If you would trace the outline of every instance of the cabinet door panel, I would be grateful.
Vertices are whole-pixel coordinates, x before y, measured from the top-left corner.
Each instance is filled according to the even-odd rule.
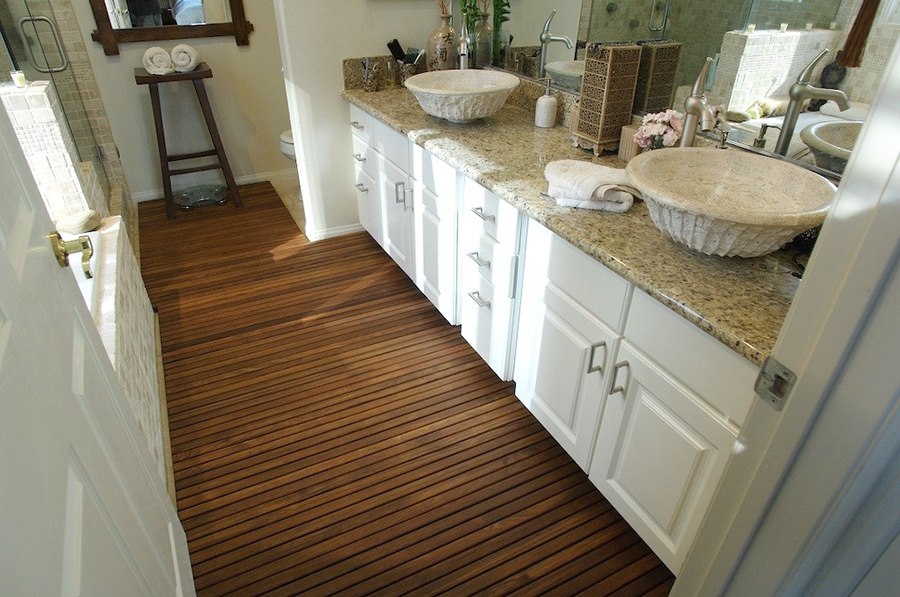
[[[614,383],[626,390],[607,397],[590,472],[591,480],[672,571],[677,574],[691,545],[726,464],[736,438],[737,429],[702,401],[636,351],[625,340],[619,349]]]
[[[365,229],[382,247],[384,246],[383,223],[381,209],[380,188],[377,182],[362,169],[358,167],[355,170],[355,180],[357,200],[360,223]]]
[[[510,368],[511,331],[514,302],[502,295],[498,295],[491,284],[479,275],[477,268],[472,264],[463,263],[461,267],[460,310],[461,334],[502,380],[509,380],[511,376]]]
[[[456,310],[457,248],[455,214],[455,201],[451,201],[450,208],[442,204],[440,199],[420,183],[416,183],[416,254],[419,261],[417,269],[419,274],[417,284],[422,292],[451,324],[457,324]]]
[[[382,158],[379,161],[379,183],[385,227],[384,249],[409,277],[415,281],[414,231],[413,226],[411,187],[408,176],[386,159]]]

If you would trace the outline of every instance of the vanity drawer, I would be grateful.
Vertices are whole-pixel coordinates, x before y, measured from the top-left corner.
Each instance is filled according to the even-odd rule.
[[[372,178],[377,178],[377,167],[378,155],[376,151],[359,137],[353,134],[352,139],[352,156],[354,161],[354,165],[362,170]]]
[[[460,256],[462,269],[470,268],[475,271],[485,280],[491,283],[497,293],[508,298],[515,298],[517,267],[517,256],[512,250],[486,234],[482,234],[477,237],[470,237],[462,242]]]
[[[374,128],[375,119],[369,114],[353,104],[349,104],[350,114],[350,126],[352,134],[367,144],[371,144]]]
[[[410,143],[407,137],[391,128],[377,119],[373,119],[373,133],[370,145],[383,156],[404,172],[408,174],[411,170],[410,165]]]
[[[519,211],[473,180],[466,178],[464,182],[463,193],[464,216],[461,223],[465,228],[465,234],[484,232],[512,250],[517,247],[519,238]]]
[[[457,170],[431,154],[420,146],[412,144],[412,171],[413,177],[432,193],[440,197],[456,198]]]
[[[463,267],[462,286],[460,310],[461,334],[467,341],[501,379],[508,381],[511,377],[511,338],[514,308],[515,302],[496,290],[492,284],[479,275],[475,267]]]

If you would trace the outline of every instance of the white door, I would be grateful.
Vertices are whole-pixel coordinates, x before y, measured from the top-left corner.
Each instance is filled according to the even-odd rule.
[[[416,275],[415,269],[416,263],[414,251],[414,233],[412,211],[413,206],[412,189],[407,175],[385,158],[379,157],[379,167],[380,191],[385,228],[384,249],[409,277],[415,281]]]
[[[0,268],[0,555],[0,595],[181,595],[194,593],[184,532],[142,440],[110,362],[71,273],[58,266],[47,237],[53,228],[5,113],[0,111]]]
[[[614,367],[609,374],[614,385],[606,402],[590,470],[590,479],[623,517],[640,535],[673,573],[678,574],[716,488],[736,439],[736,431],[725,419],[711,413],[704,401],[641,355],[625,339],[620,346]]]

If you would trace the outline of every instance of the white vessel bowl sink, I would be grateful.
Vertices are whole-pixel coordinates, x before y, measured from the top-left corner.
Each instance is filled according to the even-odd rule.
[[[405,86],[414,94],[423,110],[428,114],[457,123],[466,123],[491,116],[501,108],[510,94],[519,85],[519,77],[505,72],[489,70],[445,70],[424,73],[413,76],[406,80]]]
[[[811,149],[818,166],[839,173],[843,173],[863,124],[863,121],[832,121],[813,124],[802,129],[800,133],[801,140]]]
[[[835,192],[834,185],[819,175],[789,163],[739,150],[708,148],[671,148],[644,152],[628,162],[627,169],[635,185],[642,191],[654,224],[674,240],[705,254],[724,256],[756,257],[775,251],[798,234],[823,222]]]
[[[548,75],[555,84],[566,89],[576,91],[580,90],[585,64],[585,60],[566,60],[548,63],[545,67]]]

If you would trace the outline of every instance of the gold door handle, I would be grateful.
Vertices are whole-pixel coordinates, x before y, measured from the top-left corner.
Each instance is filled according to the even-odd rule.
[[[52,249],[61,267],[67,267],[69,264],[69,255],[75,253],[81,253],[82,257],[81,262],[83,271],[87,279],[91,279],[93,275],[90,268],[90,260],[93,254],[93,248],[91,239],[86,235],[81,235],[77,239],[69,241],[64,241],[57,232],[53,232],[49,237]]]

